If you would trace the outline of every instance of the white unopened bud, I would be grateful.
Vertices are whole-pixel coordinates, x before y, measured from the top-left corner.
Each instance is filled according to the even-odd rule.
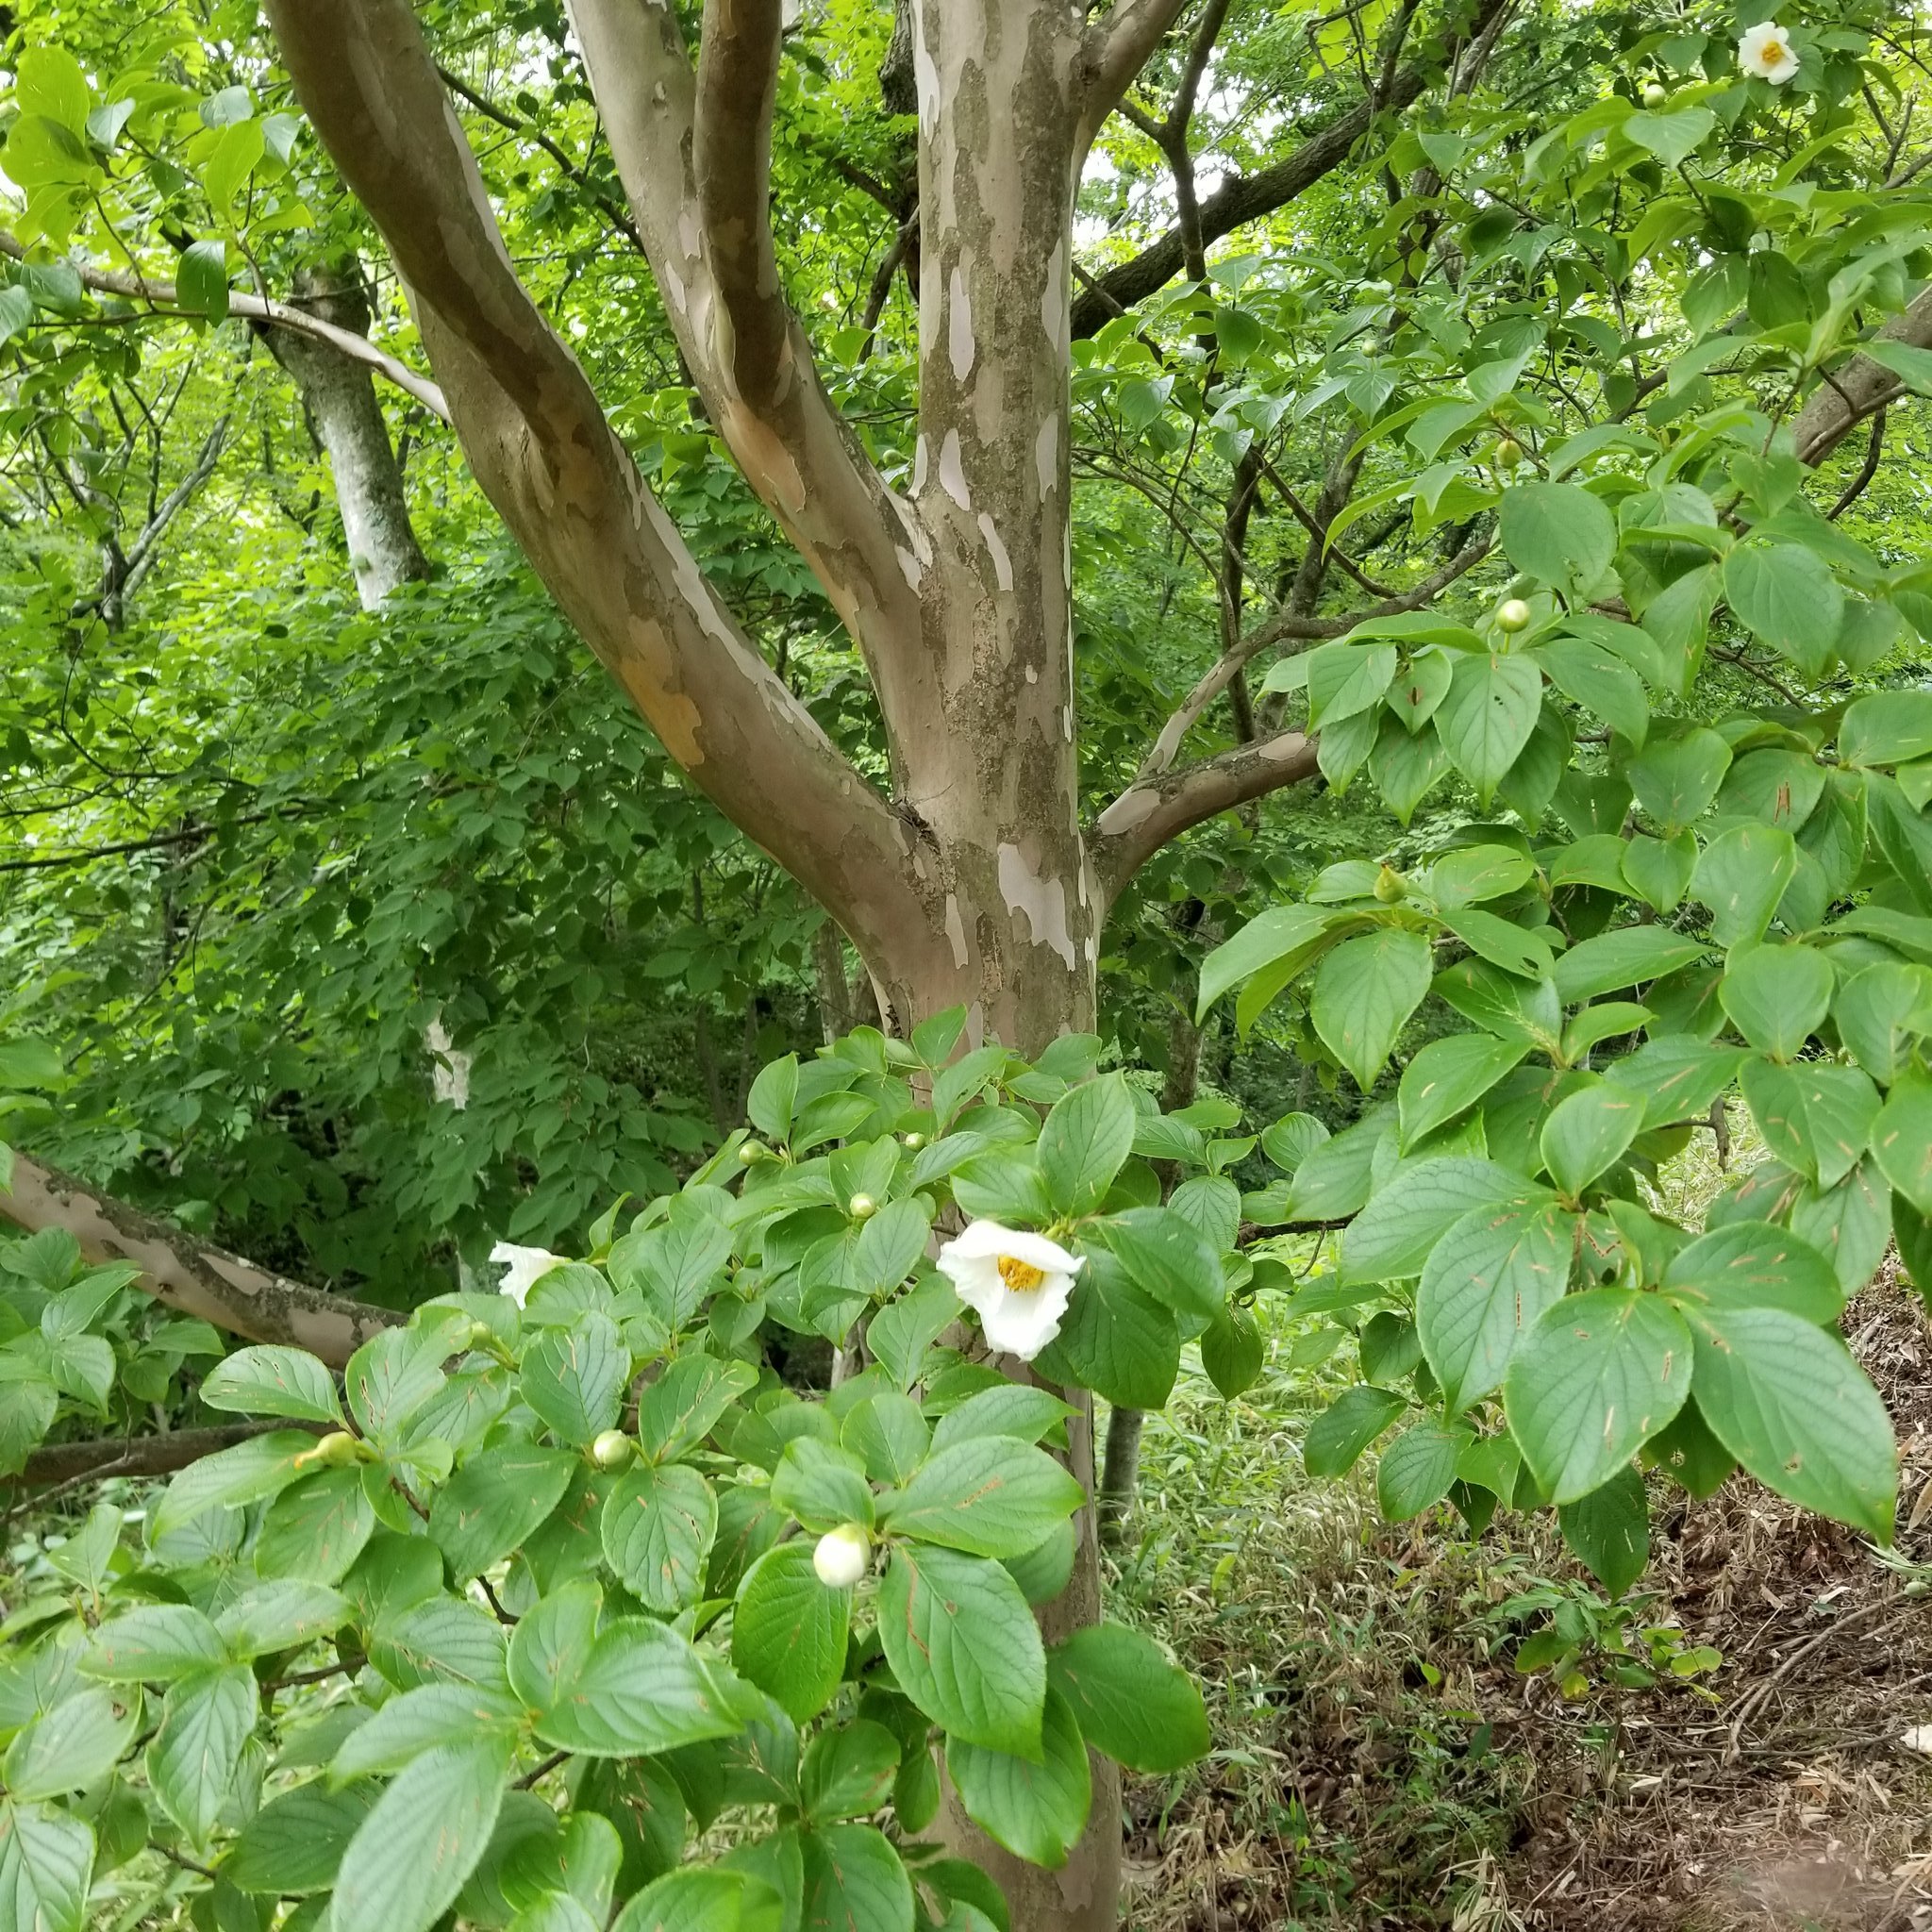
[[[1527,602],[1520,598],[1512,598],[1504,602],[1496,612],[1496,624],[1505,633],[1516,633],[1524,629],[1531,624],[1533,613]]]
[[[829,1588],[852,1588],[864,1574],[870,1563],[870,1541],[864,1529],[856,1524],[847,1524],[825,1533],[820,1538],[814,1552],[814,1567],[820,1581]]]
[[[852,1219],[861,1221],[871,1218],[877,1210],[877,1203],[872,1195],[862,1192],[853,1194],[848,1204],[848,1213]]]

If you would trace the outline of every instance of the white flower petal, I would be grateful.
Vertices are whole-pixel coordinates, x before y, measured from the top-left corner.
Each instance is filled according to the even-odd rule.
[[[505,1274],[499,1284],[499,1292],[514,1301],[520,1308],[525,1306],[528,1293],[538,1279],[555,1268],[566,1265],[564,1258],[541,1248],[500,1241],[493,1246],[489,1257],[492,1264],[507,1265]]]
[[[969,1259],[992,1258],[1003,1253],[1012,1252],[1010,1242],[1024,1238],[991,1220],[975,1220],[941,1248],[939,1264],[943,1268],[946,1256],[950,1255]]]
[[[1039,1289],[1024,1293],[1008,1292],[996,1306],[982,1312],[982,1325],[989,1346],[1030,1362],[1058,1335],[1073,1287],[1072,1274],[1058,1273],[1050,1274]]]

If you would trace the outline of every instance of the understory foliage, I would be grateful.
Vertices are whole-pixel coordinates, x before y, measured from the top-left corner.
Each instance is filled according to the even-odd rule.
[[[1152,1407],[1165,1401],[1190,1340],[1230,1395],[1259,1373],[1255,1266],[1235,1251],[1240,1194],[1223,1170],[1251,1151],[1221,1102],[1165,1116],[1124,1074],[1095,1074],[1096,1041],[1070,1036],[1032,1066],[991,1044],[957,1055],[965,1015],[955,1011],[899,1043],[869,1029],[761,1073],[741,1131],[676,1192],[601,1219],[583,1260],[550,1260],[524,1294],[445,1294],[362,1345],[339,1378],[298,1349],[241,1348],[202,1376],[203,1406],[282,1423],[186,1468],[133,1524],[105,1502],[58,1548],[0,1638],[0,1892],[12,1924],[67,1932],[87,1923],[89,1893],[159,1834],[212,1874],[217,1923],[260,1924],[278,1900],[339,1932],[423,1932],[453,1905],[468,1924],[534,1929],[691,1927],[1004,1925],[998,1888],[931,1840],[942,1763],[969,1815],[1021,1857],[1058,1866],[1088,1821],[1089,1745],[1142,1773],[1177,1771],[1208,1747],[1200,1693],[1147,1634],[1105,1621],[1044,1643],[1032,1611],[1065,1587],[1084,1489],[1050,1453],[1073,1410],[1051,1388],[1009,1381],[971,1344],[959,1301],[926,1252],[941,1216],[1030,1224],[1073,1245],[1080,1288],[1036,1367],[1041,1382]],[[60,1274],[48,1236],[8,1253],[7,1364],[90,1405],[108,1401],[130,1269]],[[843,1342],[861,1325],[869,1365],[823,1396],[798,1392],[764,1367],[761,1328],[771,1323]],[[1164,1206],[1152,1158],[1192,1171]],[[173,1322],[118,1367],[122,1382],[177,1327]],[[730,1851],[706,1835],[728,1816]]]

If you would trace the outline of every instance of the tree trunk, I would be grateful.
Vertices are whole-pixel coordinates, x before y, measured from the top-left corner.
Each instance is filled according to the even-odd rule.
[[[295,383],[329,461],[358,597],[364,609],[375,608],[399,584],[427,576],[428,566],[410,522],[401,473],[370,369],[323,341],[276,327],[262,331],[272,353]],[[334,325],[366,337],[372,320],[358,273],[319,264],[301,273],[294,291],[294,304]]]

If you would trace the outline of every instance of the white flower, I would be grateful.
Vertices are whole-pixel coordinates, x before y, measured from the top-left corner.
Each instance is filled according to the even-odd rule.
[[[857,1584],[866,1572],[870,1559],[870,1541],[864,1529],[857,1524],[848,1524],[831,1530],[821,1537],[814,1550],[814,1569],[821,1582],[829,1588],[848,1588]]]
[[[1774,22],[1767,21],[1748,28],[1739,42],[1739,67],[1747,76],[1762,78],[1774,84],[1784,84],[1797,73],[1799,62],[1784,30]]]
[[[565,1259],[539,1247],[523,1246],[499,1241],[488,1257],[492,1264],[507,1264],[507,1271],[499,1285],[499,1292],[512,1299],[520,1308],[525,1307],[530,1289],[539,1278],[555,1268],[565,1265]]]
[[[1085,1263],[1041,1235],[1009,1230],[991,1221],[977,1221],[941,1249],[936,1265],[951,1281],[961,1301],[979,1314],[988,1343],[994,1349],[1030,1361],[1057,1336],[1073,1287],[1074,1274]]]

